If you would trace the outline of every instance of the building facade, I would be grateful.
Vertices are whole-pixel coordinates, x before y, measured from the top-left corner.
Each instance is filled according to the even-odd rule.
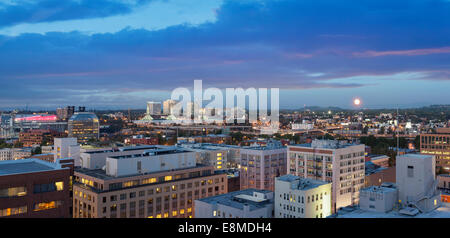
[[[450,203],[450,175],[444,174],[437,176],[438,182],[438,188],[441,192],[441,202],[446,203]]]
[[[31,148],[3,148],[5,149],[0,149],[0,161],[7,160],[18,160],[30,157],[32,153],[31,150]]]
[[[150,115],[161,115],[161,102],[147,102],[147,113]]]
[[[80,166],[80,154],[81,148],[77,141],[77,138],[73,138],[67,137],[69,138],[54,138],[54,144],[53,148],[54,162],[58,159],[71,157],[74,161],[74,165],[76,166]]]
[[[438,172],[442,171],[448,174],[450,171],[450,128],[437,128],[435,133],[429,134],[420,134],[420,154],[434,155],[436,158],[436,167]]]
[[[383,212],[383,213],[391,211],[395,205],[396,199],[398,196],[398,189],[393,185],[391,186],[373,186],[361,189],[360,194],[360,208],[361,210],[377,212]]]
[[[173,109],[177,102],[177,101],[170,99],[163,102],[163,114],[166,115],[171,115],[173,113]]]
[[[85,144],[91,140],[99,140],[99,121],[97,117],[94,113],[82,112],[77,112],[69,119],[68,124],[69,137],[73,137],[77,138],[78,143]]]
[[[275,218],[325,218],[332,214],[331,211],[331,183],[326,182],[319,180],[304,178],[288,174],[277,178],[275,183],[275,201],[274,206],[275,214]]]
[[[365,152],[365,146],[361,144],[352,144],[344,142],[329,140],[313,140],[311,144],[292,145],[288,147],[288,173],[294,175],[301,177],[320,180],[332,183],[332,211],[334,212],[341,207],[358,204],[359,200],[359,190],[364,186],[365,166],[364,158]]]
[[[151,149],[144,152],[137,152],[133,154],[107,157],[105,169],[98,169],[76,168],[75,175],[73,209],[74,217],[79,218],[85,217],[96,218],[182,218],[195,217],[194,200],[206,197],[227,193],[227,174],[216,172],[212,166],[196,165],[194,153],[171,147],[166,149],[158,148]]]
[[[245,190],[233,192],[211,197],[195,200],[195,210],[196,218],[273,218],[273,206],[274,196],[273,191],[252,189],[247,189]]]
[[[59,136],[61,136],[61,133],[55,132],[56,131],[37,129],[33,129],[33,130],[24,131],[19,133],[19,142],[23,143],[23,147],[26,147],[39,146],[43,144],[50,144],[53,142],[53,138]]]
[[[257,189],[274,191],[275,187],[275,178],[286,174],[286,156],[287,148],[279,144],[269,144],[266,146],[258,146],[243,148],[240,151],[240,184],[241,190],[252,188]]]
[[[15,161],[0,161],[0,217],[42,218],[70,218],[70,212],[71,202],[70,193],[70,175],[73,164],[67,163],[63,165],[59,163],[51,163],[36,159],[24,159]]]
[[[398,198],[401,205],[405,206],[412,205],[423,211],[431,211],[440,205],[441,198],[440,197],[440,193],[437,187],[439,181],[436,179],[435,168],[436,170],[435,162],[435,158],[433,155],[411,154],[405,154],[396,158],[396,184],[399,190]]]

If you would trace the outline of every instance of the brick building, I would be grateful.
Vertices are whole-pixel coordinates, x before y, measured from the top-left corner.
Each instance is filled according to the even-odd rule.
[[[70,218],[71,199],[70,194],[70,178],[73,167],[73,161],[70,160],[58,161],[58,163],[51,163],[36,159],[22,159],[24,160],[6,161],[0,161],[0,217],[42,218]]]

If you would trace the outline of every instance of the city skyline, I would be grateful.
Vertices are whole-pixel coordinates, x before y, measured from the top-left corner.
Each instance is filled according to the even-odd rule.
[[[36,2],[26,1],[17,2],[2,0],[0,7],[0,108],[53,108],[69,105],[84,105],[91,108],[145,108],[145,102],[151,100],[161,101],[170,98],[170,91],[178,87],[190,87],[195,79],[202,79],[206,87],[280,88],[280,109],[297,109],[309,106],[352,108],[352,98],[361,97],[363,108],[409,108],[450,103],[449,87],[450,37],[450,1],[360,1],[356,2],[342,1],[262,1],[258,0],[236,1],[193,1],[171,0],[117,1],[113,0],[91,1],[61,1],[48,0]]]

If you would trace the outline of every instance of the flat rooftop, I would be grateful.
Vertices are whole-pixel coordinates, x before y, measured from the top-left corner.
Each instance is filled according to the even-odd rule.
[[[9,175],[19,174],[32,173],[61,169],[60,165],[47,162],[37,159],[22,159],[20,160],[16,160],[0,161],[0,176]]]
[[[333,215],[330,217],[337,218],[450,218],[450,207],[442,206],[432,211],[425,213],[421,213],[415,216],[404,215],[394,210],[386,213],[378,212],[365,211],[358,208],[342,210],[339,210],[338,214]]]
[[[265,190],[251,189],[247,189],[245,190],[232,192],[230,193],[199,199],[199,201],[204,202],[210,204],[218,204],[243,210],[245,206],[249,206],[250,210],[251,211],[263,208],[273,203],[273,199],[262,199],[253,197],[254,192],[266,194],[268,193],[272,193],[272,191]]]
[[[242,147],[235,145],[222,144],[206,143],[195,143],[191,142],[189,143],[181,143],[180,145],[184,147],[185,146],[189,147],[192,146],[198,146],[202,147],[217,148],[222,149],[233,148],[238,149],[242,148]]]
[[[289,146],[302,147],[311,148],[330,149],[336,149],[345,148],[353,146],[361,145],[363,144],[349,143],[333,140],[313,140],[313,143],[295,144]]]
[[[210,167],[202,164],[198,164],[194,167],[190,167],[171,170],[164,170],[152,172],[136,174],[121,176],[116,177],[114,176],[107,175],[105,170],[99,169],[90,169],[79,167],[75,167],[75,172],[81,173],[89,176],[103,180],[111,180],[123,178],[131,178],[133,177],[146,175],[155,174],[171,171],[175,172],[193,168],[195,168]],[[218,174],[225,173],[225,171],[215,171],[214,174]]]
[[[150,145],[148,146],[135,146],[125,147],[115,148],[111,148],[100,150],[88,151],[82,153],[93,154],[105,153],[118,152],[129,151],[142,150],[159,148],[158,146],[154,145]]]
[[[364,188],[363,188],[359,191],[364,192],[372,192],[381,194],[382,193],[386,193],[395,192],[397,189],[394,187],[376,186],[372,186]]]
[[[301,190],[306,190],[316,188],[322,185],[328,184],[328,183],[324,181],[307,178],[303,178],[290,174],[286,174],[288,175],[284,175],[278,178],[277,179],[281,181],[290,182],[291,184],[296,183],[298,183],[298,186],[294,189]]]
[[[409,158],[424,159],[430,159],[428,158],[432,157],[432,155],[418,154],[403,154],[405,155],[400,155],[396,158]]]
[[[174,147],[160,148],[156,147],[156,148],[145,150],[141,153],[135,154],[126,155],[114,156],[110,156],[107,158],[120,159],[135,158],[142,157],[146,157],[153,156],[171,154],[184,153],[193,152],[183,148],[178,147]]]
[[[242,149],[253,150],[263,150],[265,151],[270,150],[274,150],[286,148],[288,147],[284,146],[283,146],[281,142],[277,141],[267,141],[266,145],[264,146],[259,146],[261,145],[255,146],[248,146],[242,147]]]

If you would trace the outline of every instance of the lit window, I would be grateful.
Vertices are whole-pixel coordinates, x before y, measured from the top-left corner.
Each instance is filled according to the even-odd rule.
[[[63,184],[65,183],[61,182],[57,182],[55,183],[57,190],[58,191],[62,191],[64,189],[64,185]]]

